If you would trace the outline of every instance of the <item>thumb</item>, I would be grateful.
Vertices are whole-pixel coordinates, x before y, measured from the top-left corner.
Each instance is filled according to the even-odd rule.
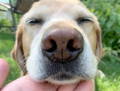
[[[9,72],[9,66],[7,62],[5,60],[1,59],[0,60],[0,88],[2,88],[2,86],[7,77],[7,76]]]

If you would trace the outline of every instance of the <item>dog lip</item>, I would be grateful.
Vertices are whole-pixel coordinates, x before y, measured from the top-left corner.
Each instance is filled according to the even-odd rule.
[[[65,80],[69,80],[74,78],[74,75],[69,73],[58,73],[50,77],[53,78],[55,80],[62,80],[60,81]]]

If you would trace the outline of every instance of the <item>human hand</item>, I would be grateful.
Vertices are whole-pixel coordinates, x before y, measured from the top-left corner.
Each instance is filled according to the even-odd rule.
[[[4,82],[7,77],[9,70],[9,66],[7,62],[2,59],[0,59],[0,88],[2,88]],[[1,90],[0,89],[0,91],[1,91]]]

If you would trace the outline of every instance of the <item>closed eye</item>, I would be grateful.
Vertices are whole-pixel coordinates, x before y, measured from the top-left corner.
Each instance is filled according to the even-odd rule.
[[[85,23],[92,22],[91,18],[87,17],[80,17],[76,19],[76,22],[79,24]]]
[[[44,21],[41,19],[29,19],[25,22],[28,24],[34,25],[37,24],[43,24]]]

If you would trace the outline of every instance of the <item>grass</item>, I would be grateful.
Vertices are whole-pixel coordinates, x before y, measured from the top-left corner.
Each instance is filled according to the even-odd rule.
[[[102,79],[98,78],[97,77],[96,83],[97,81],[96,85],[97,83],[97,91],[120,91],[119,88],[120,90],[120,61],[119,63],[120,60],[116,60],[116,59],[113,61],[109,60],[109,57],[110,59],[113,57],[109,56],[106,55],[103,59],[103,61],[101,61],[100,65],[99,63],[99,69],[100,69],[105,73],[106,77]],[[107,58],[108,60],[106,60]]]
[[[19,68],[16,63],[12,58],[10,55],[10,52],[13,46],[14,42],[14,34],[10,33],[2,32],[0,32],[0,58],[4,58],[7,62],[8,60],[8,62],[10,65],[10,71],[9,76],[6,82],[7,83],[12,82],[10,81],[17,79],[15,78],[19,77],[20,73]]]
[[[96,81],[96,87],[97,91],[119,91],[120,87],[120,59],[118,57],[111,54],[110,53],[109,51],[102,59],[102,60],[99,65],[99,69],[100,69],[105,73],[106,77],[104,78],[97,78]],[[10,56],[10,52],[13,46],[14,42],[14,34],[10,33],[2,32],[0,32],[0,58],[3,58],[7,60],[10,65],[10,73],[6,82],[7,83],[13,80],[14,80],[20,76],[20,71],[16,63]]]

